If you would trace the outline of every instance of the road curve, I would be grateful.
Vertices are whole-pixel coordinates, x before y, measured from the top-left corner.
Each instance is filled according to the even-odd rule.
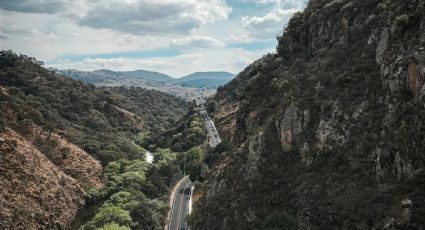
[[[176,189],[175,195],[174,195],[172,204],[171,211],[170,221],[168,226],[168,230],[182,230],[187,229],[186,216],[189,212],[189,205],[191,194],[191,190],[192,184],[189,177],[185,177]]]
[[[188,176],[186,176],[178,183],[173,199],[171,207],[170,219],[169,223],[166,227],[167,230],[184,230],[188,229],[186,219],[186,215],[190,213],[190,205],[192,193],[192,188],[193,186]],[[211,148],[217,146],[221,141],[217,131],[213,122],[209,117],[206,111],[203,107],[197,109],[200,114],[205,120],[205,124],[208,132],[208,137]]]
[[[205,120],[205,124],[207,129],[209,142],[211,147],[214,147],[218,145],[221,141],[215,126],[213,122],[209,117],[206,111],[202,106],[199,110]]]

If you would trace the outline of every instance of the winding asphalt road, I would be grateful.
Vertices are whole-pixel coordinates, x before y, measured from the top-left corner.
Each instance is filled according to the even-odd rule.
[[[214,147],[218,145],[221,141],[215,126],[213,122],[209,117],[206,111],[202,106],[199,110],[205,120],[205,123],[208,133],[209,142],[211,147]]]
[[[186,219],[186,215],[190,213],[190,209],[192,192],[192,188],[193,186],[188,176],[185,176],[179,183],[175,191],[171,208],[170,221],[168,226],[168,230],[184,230],[188,229]],[[197,109],[205,120],[205,124],[208,132],[208,137],[211,148],[217,146],[221,141],[217,131],[214,124],[203,107]]]
[[[189,214],[189,209],[192,190],[191,191],[192,184],[189,178],[185,177],[176,189],[175,195],[173,199],[173,203],[171,209],[171,218],[170,222],[168,226],[168,230],[183,230],[187,229],[186,215]]]

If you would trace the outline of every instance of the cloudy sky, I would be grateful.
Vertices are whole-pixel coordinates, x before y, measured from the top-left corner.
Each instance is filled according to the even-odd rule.
[[[128,70],[143,69],[161,72],[177,77],[197,71],[226,71],[237,73],[250,63],[268,52],[274,52],[277,43],[275,37],[280,33],[292,14],[304,8],[307,0],[104,0],[0,0],[0,46],[2,50],[8,49],[34,57],[45,62],[47,66],[63,69],[68,68],[87,70],[100,69],[104,63],[106,69],[119,70]]]

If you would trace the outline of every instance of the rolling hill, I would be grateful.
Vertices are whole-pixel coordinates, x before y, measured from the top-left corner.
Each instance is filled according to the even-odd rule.
[[[235,76],[234,74],[227,72],[196,72],[191,74],[175,80],[174,83],[177,84],[184,86],[192,87],[196,87],[203,88],[201,87],[212,88],[216,88],[225,84],[234,78]]]
[[[138,78],[151,81],[158,81],[168,83],[173,82],[175,79],[165,74],[157,72],[144,70],[136,70],[134,71],[127,71],[115,72],[117,73],[127,77],[131,77]]]
[[[91,71],[83,71],[71,69],[64,70],[52,69],[57,73],[76,80],[80,80],[86,83],[98,85],[124,85],[123,82],[136,81],[142,85],[157,86],[161,86],[165,84],[194,88],[203,88],[214,89],[225,84],[234,78],[234,74],[227,72],[196,72],[179,78],[175,78],[162,73],[144,70],[126,71],[99,70]]]

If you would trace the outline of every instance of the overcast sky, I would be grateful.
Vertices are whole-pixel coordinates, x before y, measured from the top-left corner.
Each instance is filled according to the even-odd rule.
[[[143,69],[157,71],[177,77],[197,71],[226,71],[238,73],[250,63],[268,52],[274,52],[277,43],[275,37],[280,33],[292,14],[305,8],[306,0],[135,0],[0,0],[0,46],[2,50],[8,49],[34,57],[45,62],[47,66],[63,69],[70,68],[84,70],[92,70],[102,68],[103,63],[107,69],[118,70],[128,70]]]

